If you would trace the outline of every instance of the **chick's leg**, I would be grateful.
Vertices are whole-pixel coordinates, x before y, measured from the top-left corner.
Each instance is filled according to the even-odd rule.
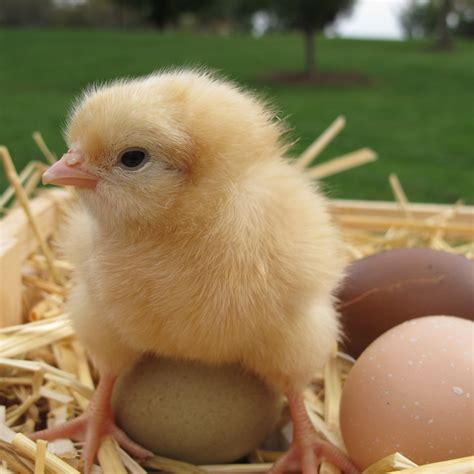
[[[300,465],[303,474],[317,474],[319,469],[321,458],[325,458],[346,474],[358,474],[359,470],[355,467],[345,454],[336,447],[321,439],[317,434],[307,414],[302,393],[291,390],[288,390],[287,394],[293,425],[293,441],[288,452],[279,459],[270,470],[270,474],[281,474],[292,471],[297,470]]]
[[[75,419],[56,427],[39,431],[31,435],[32,440],[40,439],[51,440],[62,438],[70,438],[85,441],[83,455],[85,462],[85,472],[89,472],[103,437],[108,435],[114,438],[123,448],[136,457],[143,458],[153,455],[151,452],[143,448],[133,441],[120,429],[115,425],[111,404],[111,399],[116,376],[109,374],[103,374],[100,379],[97,389],[92,398],[89,406],[83,414]]]

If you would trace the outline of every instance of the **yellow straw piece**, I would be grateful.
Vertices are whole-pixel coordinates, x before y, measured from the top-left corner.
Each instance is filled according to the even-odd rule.
[[[365,216],[347,215],[337,215],[335,219],[344,225],[357,227],[361,229],[383,230],[392,227],[405,228],[414,230],[425,231],[434,231],[438,229],[443,229],[446,233],[450,233],[456,235],[470,236],[474,238],[474,225],[453,223],[437,224],[431,224],[426,222],[401,218],[391,217]]]
[[[300,168],[306,168],[326,147],[337,135],[344,127],[346,123],[344,116],[339,116],[306,150],[302,155],[295,160],[294,165]]]
[[[474,456],[470,456],[468,457],[460,458],[452,460],[429,464],[410,468],[402,471],[403,474],[474,474]],[[397,471],[391,471],[386,474],[393,474]]]
[[[22,184],[30,177],[32,173],[34,173],[36,167],[34,162],[29,162],[25,167],[18,176],[19,182]],[[0,199],[0,207],[4,207],[7,203],[15,194],[15,189],[10,185],[3,193]]]
[[[208,466],[200,467],[180,461],[178,461],[168,458],[160,456],[154,456],[154,457],[147,459],[143,463],[145,467],[155,469],[169,473],[184,474],[205,474],[212,471]],[[250,470],[246,471],[242,471],[235,469],[235,465],[229,465],[229,470],[219,470],[216,472],[230,472],[234,473],[243,472],[250,472]],[[261,464],[255,464],[252,466],[266,466]],[[266,472],[265,470],[260,472]]]
[[[106,437],[102,442],[98,452],[98,459],[104,473],[117,474],[127,474],[127,470],[123,464],[118,452],[115,446],[114,442],[110,437]]]
[[[37,170],[33,172],[33,173],[26,182],[24,186],[25,193],[27,197],[30,197],[37,188],[39,183],[40,183],[43,172],[42,170],[38,169]]]
[[[199,466],[204,470],[196,471],[166,471],[182,474],[196,474],[200,473],[204,474],[208,473],[229,474],[267,474],[273,465],[269,463],[255,463],[253,464],[239,464],[217,465],[207,465]]]
[[[337,346],[336,344],[330,358],[326,364],[324,371],[324,384],[325,389],[324,406],[324,418],[330,429],[334,431],[338,432],[339,428],[339,412],[340,400],[342,393],[341,379],[337,359]]]
[[[46,144],[40,132],[36,131],[32,134],[33,141],[34,140],[41,151],[50,165],[54,164],[57,160],[56,156],[49,148]]]
[[[362,165],[368,163],[375,161],[377,157],[376,153],[372,150],[368,148],[362,148],[362,149],[346,154],[323,163],[307,170],[306,174],[312,178],[319,179],[327,177]]]
[[[397,452],[391,455],[385,457],[370,466],[364,470],[362,474],[384,474],[389,471],[394,472],[403,471],[408,468],[417,467],[417,465],[409,459]]]
[[[56,283],[61,283],[61,278],[54,264],[54,258],[44,238],[41,233],[37,222],[31,211],[27,196],[20,182],[12,160],[7,148],[4,146],[0,146],[0,154],[2,157],[7,176],[14,188],[19,202],[23,208],[39,245],[46,259],[50,273]]]
[[[389,182],[396,200],[407,218],[411,218],[412,214],[409,208],[409,202],[397,175],[392,173],[389,177]]]
[[[47,469],[56,474],[80,474],[78,471],[61,459],[48,451],[45,451],[45,465]],[[21,433],[17,433],[12,442],[12,444],[20,453],[33,460],[36,458],[37,450],[37,444]]]
[[[319,470],[319,474],[341,474],[341,470],[336,467],[336,466],[325,460],[323,460],[320,466]]]
[[[43,440],[37,440],[36,445],[36,452],[35,465],[34,474],[45,474],[46,453],[47,445],[47,441]]]

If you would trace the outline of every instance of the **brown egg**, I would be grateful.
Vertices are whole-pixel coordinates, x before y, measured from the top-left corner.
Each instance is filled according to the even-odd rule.
[[[149,357],[145,359],[130,373],[119,380],[114,395],[114,405],[118,424],[136,441],[157,454],[196,464],[208,464],[233,462],[258,447],[273,430],[281,415],[282,407],[282,397],[262,382],[259,378],[235,365],[216,367],[196,363]]]
[[[382,252],[357,261],[349,266],[347,276],[339,293],[342,321],[346,336],[343,349],[354,357],[358,357],[372,341],[389,329],[407,320],[433,314],[449,314],[472,320],[474,319],[474,262],[464,257],[441,251],[423,248],[408,249],[404,248]]]
[[[362,354],[348,375],[341,400],[340,421],[342,435],[349,454],[359,468],[363,469],[386,456],[398,452],[420,465],[474,454],[474,389],[473,366],[474,323],[464,319],[447,316],[431,316],[408,321],[388,331],[371,344]]]

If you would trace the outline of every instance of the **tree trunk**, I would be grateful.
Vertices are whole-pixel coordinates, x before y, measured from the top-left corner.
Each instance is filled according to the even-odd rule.
[[[453,45],[452,36],[447,23],[447,17],[452,9],[452,0],[441,0],[441,4],[438,19],[438,36],[436,44],[437,49],[443,50],[447,50],[451,49]]]
[[[150,19],[156,28],[161,30],[165,28],[169,13],[169,5],[168,0],[152,0],[151,5]]]
[[[316,74],[316,31],[313,29],[304,29],[305,49],[305,72],[306,76],[310,77],[314,77]]]

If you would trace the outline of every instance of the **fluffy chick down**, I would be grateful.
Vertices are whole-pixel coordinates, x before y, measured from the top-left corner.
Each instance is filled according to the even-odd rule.
[[[235,85],[204,72],[183,70],[159,73],[140,79],[118,81],[87,91],[74,107],[67,130],[67,144],[82,151],[87,167],[101,178],[95,190],[79,190],[79,205],[69,215],[62,238],[65,255],[77,266],[68,306],[76,331],[98,368],[118,374],[130,368],[144,352],[213,364],[239,362],[280,389],[304,387],[326,360],[340,332],[333,294],[343,275],[344,260],[340,238],[328,215],[326,200],[305,174],[284,158],[283,124],[275,118],[274,111],[251,93],[242,91]],[[150,160],[138,170],[128,171],[117,165],[117,158],[123,150],[136,147],[147,150]]]

